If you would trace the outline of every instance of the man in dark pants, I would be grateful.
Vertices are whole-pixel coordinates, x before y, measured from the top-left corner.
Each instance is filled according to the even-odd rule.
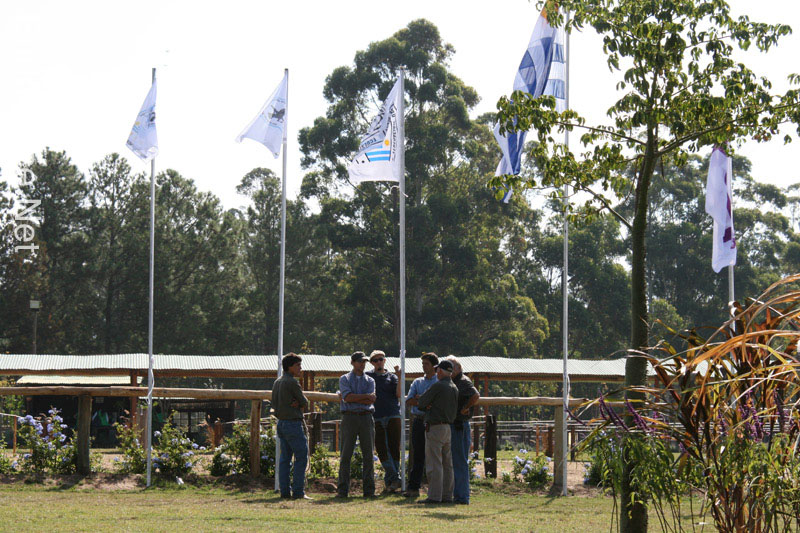
[[[406,399],[407,405],[411,407],[411,443],[413,450],[413,462],[406,490],[403,495],[407,497],[418,497],[425,468],[425,433],[424,412],[417,407],[419,397],[431,387],[437,380],[435,373],[435,367],[439,361],[435,353],[426,352],[421,357],[424,376],[418,378],[413,381]]]
[[[384,351],[374,350],[370,355],[370,362],[375,369],[365,373],[375,380],[376,401],[374,405],[375,441],[376,452],[385,472],[384,480],[385,486],[384,493],[395,493],[401,486],[399,475],[400,462],[400,443],[402,427],[401,423],[399,397],[403,394],[399,385],[399,367],[394,375],[385,369],[386,357]]]
[[[303,408],[308,407],[308,401],[302,392],[301,386],[296,378],[302,374],[301,358],[292,352],[282,358],[283,375],[274,382],[272,393],[272,408],[277,419],[277,435],[280,447],[280,459],[278,467],[278,476],[281,498],[312,499],[304,494],[305,473],[308,460],[308,445],[303,418]],[[289,484],[289,473],[294,455],[294,466],[291,490]]]
[[[454,481],[453,499],[456,504],[469,504],[470,496],[470,480],[469,457],[471,442],[470,421],[473,407],[480,397],[471,380],[464,375],[462,367],[458,359],[451,355],[446,358],[453,364],[452,380],[458,390],[458,404],[455,422],[451,426],[451,451],[453,467]]]
[[[364,373],[367,358],[364,352],[358,351],[351,355],[351,364],[354,370],[340,377],[339,391],[341,398],[340,406],[342,417],[340,426],[341,450],[337,490],[337,497],[344,498],[348,496],[350,485],[350,467],[357,437],[360,442],[360,447],[363,458],[363,493],[365,497],[372,497],[375,493],[373,452],[375,431],[373,417],[375,396],[375,381]]]
[[[444,359],[436,366],[438,381],[431,386],[418,400],[418,407],[425,411],[426,446],[425,467],[429,485],[427,498],[421,503],[440,503],[453,501],[454,482],[453,467],[451,452],[451,425],[454,421],[457,413],[458,391],[451,379],[453,368],[452,362]]]

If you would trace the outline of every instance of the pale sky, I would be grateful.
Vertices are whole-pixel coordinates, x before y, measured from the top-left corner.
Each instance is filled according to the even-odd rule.
[[[510,92],[516,70],[538,16],[534,0],[407,0],[379,5],[347,0],[330,1],[296,0],[292,2],[258,1],[209,2],[163,1],[126,2],[86,1],[3,2],[0,6],[0,162],[0,178],[15,184],[18,164],[46,147],[66,151],[84,173],[105,155],[115,151],[127,157],[135,172],[149,171],[149,165],[136,158],[124,145],[133,122],[150,85],[151,67],[158,68],[157,122],[160,150],[156,169],[173,168],[195,181],[200,190],[214,192],[227,208],[241,206],[245,200],[234,191],[243,174],[260,165],[281,173],[281,163],[262,146],[246,139],[241,145],[233,140],[258,111],[280,80],[285,68],[290,68],[288,178],[289,196],[296,196],[302,178],[297,132],[325,113],[324,80],[337,66],[351,65],[355,52],[366,48],[370,42],[385,39],[417,18],[430,19],[456,51],[450,65],[453,72],[477,90],[482,99],[473,115],[494,110],[499,97]],[[608,72],[600,41],[590,28],[571,39],[571,107],[592,121],[603,121],[606,109],[615,101],[614,77]],[[768,55],[748,53],[744,58],[756,72],[768,76],[779,90],[787,88],[786,75],[800,71],[800,3],[796,0],[730,1],[734,12],[762,22],[784,22],[797,31]],[[783,186],[799,181],[795,143],[785,148],[780,139],[765,145],[749,145],[742,152],[753,160],[755,178]]]

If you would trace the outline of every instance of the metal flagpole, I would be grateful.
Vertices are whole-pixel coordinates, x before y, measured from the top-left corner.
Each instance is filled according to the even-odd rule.
[[[562,463],[561,473],[562,477],[560,481],[562,489],[562,496],[567,496],[567,465],[568,451],[567,412],[569,405],[570,386],[568,372],[568,248],[568,233],[569,235],[567,200],[569,193],[569,185],[565,183],[564,188],[563,255],[562,286],[563,308],[562,324],[563,364],[562,389],[563,389],[562,430],[561,436],[563,444],[562,455],[559,459]],[[565,92],[566,108],[569,109],[569,96],[570,34],[566,31],[566,53]],[[565,146],[569,149],[569,132],[568,129],[565,133]],[[566,15],[565,30],[570,18],[569,10]]]
[[[283,131],[282,191],[281,214],[280,264],[279,295],[279,320],[278,333],[277,376],[279,379],[282,375],[283,336],[284,322],[284,296],[285,262],[286,220],[286,196],[287,152],[288,106],[288,68],[285,69],[286,85],[286,107],[287,111]],[[275,442],[276,448],[276,461],[275,490],[280,490],[277,469],[280,458],[280,447],[277,438]]]
[[[150,201],[150,246],[149,269],[149,306],[148,329],[148,381],[147,404],[146,434],[147,452],[146,486],[150,487],[151,483],[152,457],[152,396],[154,384],[153,368],[154,364],[153,345],[153,321],[154,307],[153,303],[154,293],[154,232],[155,210],[155,157],[151,158]],[[152,84],[156,79],[156,68],[152,68]]]
[[[400,355],[402,398],[400,398],[402,427],[401,438],[401,486],[403,491],[407,489],[406,476],[406,462],[405,458],[406,442],[406,406],[405,397],[406,393],[405,384],[406,327],[405,298],[406,279],[405,272],[405,151],[404,104],[404,69],[400,69],[400,99],[398,112],[399,140],[398,155],[400,159],[399,204],[399,251],[400,265],[399,269],[400,287]]]

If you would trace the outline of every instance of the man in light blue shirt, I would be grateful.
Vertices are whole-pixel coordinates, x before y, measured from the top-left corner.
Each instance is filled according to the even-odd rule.
[[[342,376],[339,383],[339,393],[341,397],[340,407],[342,415],[340,426],[341,450],[337,490],[337,497],[345,498],[349,495],[350,481],[350,467],[357,437],[363,457],[363,493],[365,497],[372,497],[375,493],[375,488],[373,454],[375,434],[373,415],[376,397],[374,379],[364,373],[367,358],[364,352],[358,351],[352,354],[351,359],[352,371]]]
[[[439,361],[435,353],[425,352],[421,357],[424,376],[415,379],[412,383],[406,399],[407,405],[411,407],[411,435],[412,457],[413,461],[406,491],[403,496],[410,497],[419,497],[419,492],[425,467],[425,433],[424,412],[417,407],[419,397],[427,391],[437,380],[435,368]]]

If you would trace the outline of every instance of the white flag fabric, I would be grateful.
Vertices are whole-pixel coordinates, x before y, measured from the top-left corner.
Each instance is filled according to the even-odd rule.
[[[357,154],[348,166],[350,180],[355,184],[367,181],[400,181],[402,172],[400,156],[400,152],[404,147],[404,139],[399,138],[400,133],[399,112],[401,100],[400,80],[398,79],[379,112],[372,122],[368,132],[362,139]]]
[[[544,95],[554,96],[556,100],[556,109],[562,113],[566,108],[566,36],[563,29],[551,27],[543,10],[535,26],[530,40],[514,79],[513,91],[527,91],[534,99]],[[499,124],[494,127],[494,135],[502,151],[502,159],[494,175],[519,174],[521,167],[521,157],[527,132],[519,132],[500,134]],[[504,199],[506,203],[510,197],[510,190]]]
[[[710,159],[705,202],[705,210],[713,219],[713,238],[712,267],[715,272],[719,272],[725,267],[735,265],[737,252],[733,226],[732,199],[732,160],[721,148],[715,147]]]
[[[125,145],[139,157],[145,161],[153,159],[158,153],[158,143],[155,119],[155,109],[157,89],[156,81],[153,81],[152,85],[137,116],[131,132]]]
[[[282,143],[285,137],[288,108],[288,72],[256,116],[244,129],[236,139],[239,143],[246,137],[262,144],[272,152],[275,158],[279,157]]]

